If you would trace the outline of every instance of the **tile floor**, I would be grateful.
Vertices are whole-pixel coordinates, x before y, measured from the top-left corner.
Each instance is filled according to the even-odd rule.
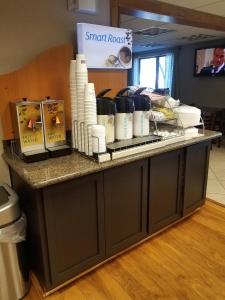
[[[213,144],[213,147],[210,153],[209,171],[208,178],[207,193],[207,197],[213,200],[225,205],[225,141],[224,139],[220,148],[218,148],[216,144]]]

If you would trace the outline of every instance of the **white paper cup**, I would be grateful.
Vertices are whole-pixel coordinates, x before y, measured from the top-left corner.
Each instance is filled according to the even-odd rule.
[[[91,156],[93,155],[92,148],[92,139],[91,130],[92,126],[96,124],[97,123],[85,123],[85,154]]]
[[[71,79],[75,79],[76,75],[76,60],[71,60],[70,63],[70,77]]]
[[[85,89],[84,96],[85,102],[95,102],[96,104],[96,101],[95,88],[93,83],[88,83],[85,85]]]
[[[71,125],[72,129],[72,147],[73,149],[77,149],[78,147],[78,135],[77,124],[77,120],[74,120],[72,117],[72,127]]]

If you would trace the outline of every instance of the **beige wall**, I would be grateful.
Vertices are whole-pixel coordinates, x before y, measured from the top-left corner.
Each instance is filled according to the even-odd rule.
[[[69,42],[75,43],[75,26],[77,22],[86,22],[95,24],[110,25],[110,13],[109,4],[110,0],[98,0],[98,13],[95,15],[80,14],[68,11],[67,6],[67,0],[39,0],[35,1],[29,0],[21,0],[17,1],[13,0],[2,1],[0,7],[1,14],[0,21],[0,75],[12,72],[30,62],[36,56],[40,53],[49,48]],[[7,168],[1,157],[2,151],[2,134],[0,129],[0,181],[10,182]]]
[[[75,41],[75,35],[74,30],[76,22],[85,22],[105,25],[109,25],[110,21],[110,13],[109,4],[110,0],[98,0],[98,11],[97,15],[78,14],[68,11],[67,6],[67,0],[40,0],[36,1],[28,0],[21,0],[17,1],[13,0],[8,0],[6,1],[1,1],[0,9],[1,13],[0,22],[0,74],[4,74],[12,71],[22,66],[32,60],[34,56],[35,56],[47,48],[59,45],[71,41]]]

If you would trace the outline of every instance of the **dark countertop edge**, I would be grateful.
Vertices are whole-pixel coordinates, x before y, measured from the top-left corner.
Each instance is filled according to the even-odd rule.
[[[144,159],[155,156],[178,149],[191,145],[215,139],[222,136],[221,132],[209,131],[212,135],[206,135],[199,137],[194,138],[184,141],[172,144],[162,147],[129,156],[120,159],[116,159],[108,162],[102,163],[96,163],[96,167],[91,170],[86,171],[73,174],[69,174],[64,176],[51,179],[47,181],[42,181],[35,183],[31,181],[25,176],[19,172],[18,168],[15,167],[15,163],[9,158],[8,158],[6,153],[3,153],[2,157],[11,168],[33,189],[39,189],[47,187],[52,185],[57,184],[84,176],[100,172],[114,167],[118,167],[123,165],[129,163],[139,160]],[[80,154],[81,157],[85,157],[84,156]],[[90,158],[85,158],[88,160]]]

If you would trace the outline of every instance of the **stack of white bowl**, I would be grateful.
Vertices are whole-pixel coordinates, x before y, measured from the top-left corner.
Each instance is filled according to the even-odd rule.
[[[87,67],[84,54],[77,54],[76,57],[76,81],[77,101],[77,108],[78,128],[78,150],[81,152],[85,152],[85,136],[84,123],[85,119],[84,102],[84,96],[85,86],[88,82],[88,74]]]
[[[69,76],[70,82],[70,88],[71,106],[71,118],[72,122],[71,126],[72,132],[72,148],[76,149],[78,148],[77,139],[77,102],[76,83],[76,60],[71,60],[70,63],[70,72]]]
[[[199,125],[201,116],[201,110],[196,107],[194,107],[186,105],[182,105],[174,109],[174,112],[177,114],[178,118],[178,125],[183,127],[184,128],[193,127]]]
[[[92,135],[92,147],[93,153],[97,153],[95,154],[101,153],[105,153],[106,151],[106,137],[105,126],[101,125],[93,125],[91,129]]]
[[[91,156],[92,156],[93,152],[92,151],[92,140],[91,131],[92,125],[98,124],[97,123],[97,117],[96,98],[94,85],[93,83],[89,83],[85,85],[85,99],[84,103],[85,119],[85,154]]]

